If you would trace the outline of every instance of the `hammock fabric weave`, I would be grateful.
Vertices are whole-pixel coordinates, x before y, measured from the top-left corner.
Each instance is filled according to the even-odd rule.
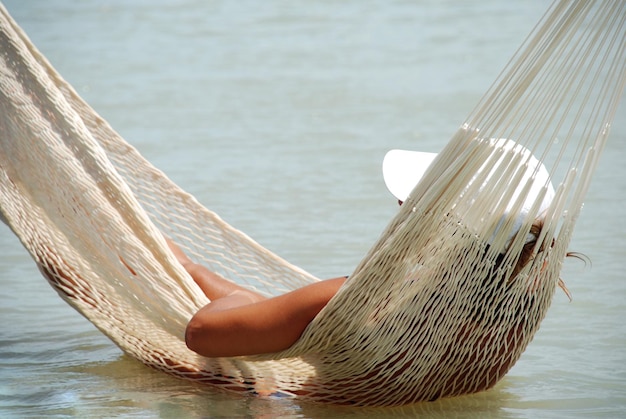
[[[558,283],[562,262],[625,83],[626,3],[619,1],[563,1],[554,3],[489,91],[437,157],[399,211],[347,281],[291,348],[280,353],[236,358],[205,358],[187,350],[183,337],[188,319],[209,301],[169,251],[164,237],[171,237],[195,260],[229,279],[271,297],[319,280],[265,249],[197,202],[147,161],[86,104],[41,55],[4,8],[0,6],[0,208],[3,221],[11,227],[51,285],[70,304],[129,355],[150,366],[170,374],[241,393],[290,396],[326,403],[373,405],[396,405],[482,391],[499,381],[523,353],[544,318]],[[515,268],[535,215],[524,216],[518,233],[507,248],[507,234],[517,221],[523,199],[510,201],[520,182],[529,191],[535,179],[522,182],[528,156],[502,148],[494,138],[510,138],[527,147],[547,167],[556,190],[531,258],[520,270]],[[533,209],[539,209],[541,192]]]

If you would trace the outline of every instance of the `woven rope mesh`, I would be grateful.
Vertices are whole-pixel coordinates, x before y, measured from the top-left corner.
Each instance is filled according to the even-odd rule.
[[[39,53],[3,7],[0,16],[0,204],[3,217],[58,293],[128,354],[161,371],[238,392],[293,395],[308,400],[340,404],[393,405],[475,392],[492,387],[511,368],[533,337],[545,315],[559,280],[559,274],[592,174],[599,160],[625,81],[626,5],[620,1],[563,1],[554,3],[489,91],[439,155],[399,211],[339,292],[310,324],[296,344],[282,353],[236,358],[204,358],[186,349],[183,337],[187,320],[208,301],[169,251],[163,237],[171,237],[193,258],[229,279],[269,296],[280,294],[318,279],[270,252],[202,206],[147,161],[88,106]],[[530,213],[520,218],[524,197],[538,177],[524,178],[529,156],[502,146],[502,138],[515,139],[545,164],[556,191],[528,261],[518,261],[548,185],[544,180]],[[510,242],[508,231],[518,231]]]

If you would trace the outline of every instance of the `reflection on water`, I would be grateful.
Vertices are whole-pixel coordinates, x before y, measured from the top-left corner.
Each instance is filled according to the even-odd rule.
[[[293,4],[281,1],[247,2],[157,0],[148,2],[58,0],[53,2],[10,0],[5,5],[47,57],[88,102],[151,161],[232,224],[293,263],[323,278],[351,272],[398,207],[383,186],[380,170],[383,155],[390,147],[439,151],[547,7],[543,2],[461,1],[354,1]],[[0,228],[0,417],[74,416],[171,417],[575,417],[618,416],[626,410],[626,327],[624,321],[626,222],[621,215],[626,204],[626,128],[618,123],[626,119],[622,105],[571,247],[590,256],[593,267],[569,261],[562,275],[575,297],[572,303],[559,293],[535,340],[506,378],[493,390],[476,395],[392,409],[362,409],[312,405],[289,399],[242,398],[166,376],[132,361],[60,299],[45,282],[8,228]]]

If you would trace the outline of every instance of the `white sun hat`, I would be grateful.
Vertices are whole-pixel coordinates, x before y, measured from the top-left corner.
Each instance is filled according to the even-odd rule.
[[[534,204],[537,197],[542,191],[544,186],[548,186],[536,217],[542,217],[553,199],[555,192],[550,180],[549,172],[542,163],[533,156],[529,150],[511,140],[505,139],[491,139],[490,144],[496,147],[500,147],[506,151],[513,151],[522,155],[526,164],[526,171],[507,206],[506,212],[500,224],[509,216],[509,212],[523,190],[527,180],[534,176],[534,181],[510,232],[507,243],[514,237]],[[437,155],[436,153],[413,151],[395,149],[389,151],[385,156],[382,167],[385,184],[391,193],[400,201],[405,201]],[[484,166],[479,170],[491,170],[489,177],[496,171],[498,166],[503,162],[504,154],[491,169]],[[529,237],[527,241],[533,239]]]
[[[393,149],[387,152],[384,158],[382,167],[384,180],[389,191],[400,201],[405,201],[413,189],[421,179],[425,172],[437,155],[437,153]]]

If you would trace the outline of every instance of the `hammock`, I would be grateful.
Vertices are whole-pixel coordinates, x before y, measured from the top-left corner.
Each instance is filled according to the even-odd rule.
[[[0,204],[2,219],[17,235],[51,285],[70,304],[129,355],[150,366],[170,374],[246,394],[292,396],[306,400],[337,404],[394,405],[476,392],[492,387],[513,365],[530,342],[545,315],[559,280],[559,274],[590,180],[602,152],[625,81],[626,3],[619,1],[563,1],[554,3],[487,93],[429,167],[424,176],[346,282],[290,349],[274,354],[228,358],[204,358],[186,349],[183,337],[187,320],[208,301],[170,252],[163,237],[171,237],[195,260],[229,279],[271,297],[319,280],[257,244],[182,190],[148,162],[85,103],[40,54],[2,6],[0,14]],[[529,156],[503,146],[499,138],[515,139],[544,164],[556,189],[530,260],[516,269],[527,235],[549,185],[525,176]],[[539,191],[531,211],[522,215],[523,200],[534,185]],[[516,199],[514,192],[520,184],[522,193]]]

